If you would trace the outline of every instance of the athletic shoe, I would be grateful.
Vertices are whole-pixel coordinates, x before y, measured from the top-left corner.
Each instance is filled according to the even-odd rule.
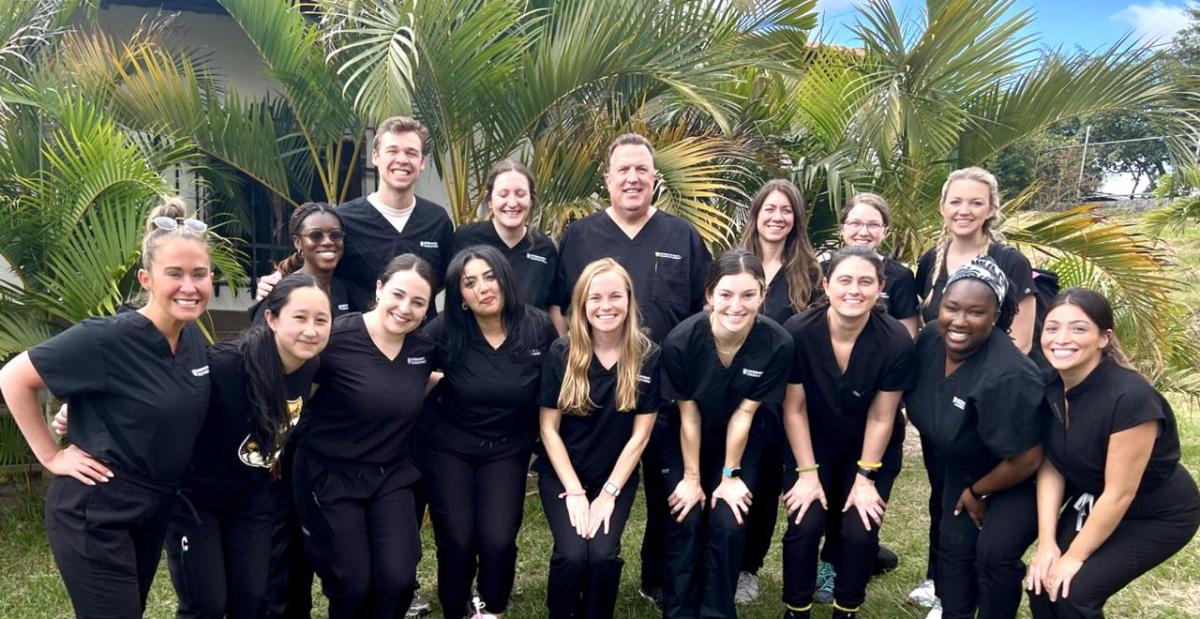
[[[415,595],[405,616],[408,617],[422,617],[432,613],[432,603],[426,598],[419,595]]]
[[[940,600],[930,609],[925,618],[926,619],[941,619],[943,612],[941,607]]]
[[[739,575],[735,592],[735,603],[740,604],[754,603],[760,595],[759,581],[756,575],[748,572],[742,571]]]
[[[648,590],[644,588],[639,588],[638,593],[641,597],[650,601],[658,609],[662,609],[663,605],[663,590],[657,586]]]
[[[937,596],[935,588],[934,581],[930,579],[926,579],[908,594],[907,600],[909,603],[922,608],[936,608],[940,611],[940,601]]]
[[[893,551],[880,544],[873,567],[872,574],[874,576],[880,575],[894,569],[898,566],[898,557]]]
[[[836,573],[832,564],[824,561],[819,561],[816,583],[816,589],[813,596],[813,601],[819,603],[828,605],[833,603],[834,599],[833,595],[836,577]]]

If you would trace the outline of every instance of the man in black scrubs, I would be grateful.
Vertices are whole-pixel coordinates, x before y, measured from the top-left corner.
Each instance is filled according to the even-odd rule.
[[[564,313],[569,310],[570,292],[583,269],[594,260],[610,256],[629,272],[638,299],[643,322],[655,343],[660,343],[674,326],[703,307],[704,277],[711,257],[700,236],[689,223],[678,217],[658,210],[652,205],[656,171],[654,164],[654,148],[644,136],[624,133],[610,144],[605,179],[611,202],[610,207],[571,223],[560,241],[557,301],[550,306],[550,313],[560,333],[565,333]],[[673,405],[664,405],[653,436],[642,458],[647,507],[647,524],[641,552],[642,593],[659,603],[665,574],[664,532],[667,516],[666,491],[658,458],[661,436],[675,411]]]
[[[413,253],[426,260],[433,268],[439,279],[439,287],[453,253],[453,225],[444,207],[415,194],[415,185],[427,162],[425,155],[428,145],[428,130],[413,118],[397,116],[383,121],[377,128],[370,158],[378,173],[379,188],[367,196],[354,199],[337,206],[345,235],[344,253],[336,268],[335,277],[345,281],[349,290],[351,311],[367,311],[373,298],[376,278],[390,259],[404,253]],[[258,296],[263,298],[281,277],[277,272],[259,279]],[[426,320],[436,315],[435,307],[430,307]]]

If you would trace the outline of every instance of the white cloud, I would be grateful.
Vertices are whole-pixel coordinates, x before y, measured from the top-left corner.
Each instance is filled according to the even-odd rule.
[[[1165,4],[1160,0],[1154,0],[1148,4],[1133,3],[1117,13],[1110,16],[1111,20],[1129,25],[1137,35],[1150,41],[1167,42],[1180,30],[1188,25],[1187,4]]]

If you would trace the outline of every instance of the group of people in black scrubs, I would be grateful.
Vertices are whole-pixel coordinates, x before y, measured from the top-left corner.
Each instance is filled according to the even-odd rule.
[[[840,213],[843,246],[821,263],[808,240],[804,198],[788,181],[769,181],[753,198],[741,246],[713,258],[690,223],[655,208],[655,148],[640,134],[621,135],[607,148],[605,181],[611,206],[569,224],[558,246],[533,226],[534,176],[518,162],[498,163],[486,181],[487,219],[454,229],[444,209],[414,195],[429,145],[424,127],[400,116],[380,124],[371,151],[380,189],[344,205],[305,203],[288,222],[295,253],[260,282],[253,326],[233,341],[207,346],[197,325],[213,290],[205,226],[172,199],[149,215],[138,277],[146,297],[140,308],[86,320],[11,360],[0,373],[0,390],[38,460],[55,475],[46,498],[47,535],[78,617],[140,617],[164,544],[182,617],[308,617],[313,573],[320,577],[331,617],[398,617],[418,612],[419,526],[428,508],[437,548],[437,594],[445,617],[503,617],[513,592],[529,462],[553,539],[546,604],[552,618],[618,615],[622,538],[640,485],[647,505],[639,590],[671,618],[735,617],[737,604],[758,595],[756,574],[770,548],[780,501],[788,520],[782,541],[784,617],[809,618],[814,602],[831,604],[834,618],[855,618],[886,552],[879,544],[908,422],[918,429],[931,488],[928,578],[913,594],[939,617],[1014,617],[1026,587],[1035,617],[1101,617],[1108,597],[1185,546],[1200,525],[1200,492],[1181,464],[1176,422],[1168,402],[1127,362],[1114,335],[1113,309],[1101,294],[1068,289],[1049,307],[1041,334],[1034,333],[1033,272],[1027,259],[995,238],[999,199],[995,178],[977,167],[953,172],[942,189],[943,234],[916,272],[878,252],[891,218],[885,200],[858,193]],[[46,388],[70,406],[55,422],[70,444],[60,449],[46,426],[37,394]],[[1038,546],[1027,569],[1021,557],[1036,539]]]

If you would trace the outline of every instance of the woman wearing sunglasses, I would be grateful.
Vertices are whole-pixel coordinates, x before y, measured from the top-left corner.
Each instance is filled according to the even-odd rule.
[[[305,202],[295,209],[288,223],[290,238],[295,251],[277,264],[276,269],[283,276],[297,272],[309,275],[328,291],[332,301],[334,317],[350,311],[350,299],[346,283],[340,278],[335,277],[334,272],[344,253],[344,242],[345,236],[341,217],[333,206],[324,202]],[[260,300],[252,309],[252,319],[257,322],[262,319],[263,305]]]
[[[140,617],[161,556],[168,520],[174,504],[175,490],[186,473],[209,401],[210,381],[204,336],[193,323],[204,313],[212,293],[211,261],[202,221],[187,219],[183,201],[174,198],[154,209],[147,222],[137,278],[148,300],[142,309],[87,319],[15,358],[0,371],[0,391],[37,460],[55,475],[45,499],[45,520],[51,548],[78,617]],[[69,403],[73,414],[68,447],[61,449],[48,432],[38,395],[45,388]]]

